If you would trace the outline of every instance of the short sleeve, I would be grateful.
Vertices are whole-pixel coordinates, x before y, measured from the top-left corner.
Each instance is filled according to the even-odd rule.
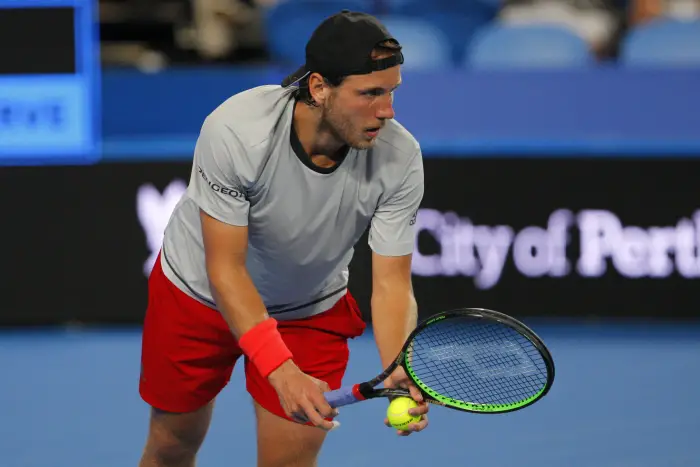
[[[401,256],[411,254],[415,246],[415,224],[417,212],[424,194],[424,174],[421,154],[419,150],[414,156],[402,181],[395,192],[386,199],[380,202],[371,221],[368,240],[370,248],[378,254],[388,256]]]
[[[246,166],[244,158],[246,154],[235,133],[223,125],[216,125],[205,121],[196,144],[191,177],[188,192],[189,197],[205,212],[216,219],[228,224],[239,226],[248,226],[249,202],[247,198],[246,188],[241,181],[239,174],[240,167]]]

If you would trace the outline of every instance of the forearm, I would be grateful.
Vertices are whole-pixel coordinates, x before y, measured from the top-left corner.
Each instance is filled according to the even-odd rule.
[[[407,337],[416,326],[417,322],[417,305],[413,294],[409,292],[399,294],[388,291],[378,291],[373,293],[371,304],[372,323],[375,339],[383,367],[388,366],[397,356],[404,344]]]
[[[213,297],[221,314],[244,354],[252,361],[264,378],[270,375],[292,358],[292,354],[286,345],[277,327],[277,322],[268,315],[265,305],[246,268],[246,260],[248,237],[248,228],[219,222],[202,211],[201,218],[206,260],[207,277],[210,283]]]
[[[251,359],[262,376],[271,378],[278,372],[274,370],[284,368],[286,362],[291,361],[293,357],[277,329],[277,324],[275,320],[270,319],[263,301],[245,267],[241,265],[228,267],[217,274],[210,274],[214,298],[220,311],[244,353]]]
[[[210,274],[213,295],[219,309],[232,332],[237,339],[254,327],[269,317],[264,303],[244,265],[227,266]]]

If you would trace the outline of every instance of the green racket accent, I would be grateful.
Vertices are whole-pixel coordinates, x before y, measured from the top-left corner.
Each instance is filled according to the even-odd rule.
[[[439,404],[460,409],[474,412],[491,413],[498,413],[507,412],[519,409],[531,404],[541,397],[547,388],[545,386],[541,388],[539,392],[523,400],[509,404],[478,404],[452,399],[439,394],[429,387],[419,379],[413,370],[408,359],[408,354],[406,354],[405,363],[405,367],[414,383],[431,397],[435,399]]]
[[[469,309],[446,312],[432,317],[417,327],[407,341],[402,352],[401,363],[407,374],[424,394],[427,401],[451,408],[476,413],[503,413],[517,410],[530,405],[548,393],[554,377],[554,371],[551,356],[539,337],[522,323],[504,314],[484,309]]]
[[[429,319],[424,325],[425,326],[427,326],[436,322],[442,320],[446,318],[446,315],[439,315]]]

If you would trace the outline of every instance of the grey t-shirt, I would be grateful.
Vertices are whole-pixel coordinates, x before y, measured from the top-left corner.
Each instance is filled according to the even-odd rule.
[[[306,317],[326,311],[342,297],[348,282],[348,269],[354,246],[369,225],[369,248],[382,255],[397,256],[412,253],[415,242],[414,228],[415,216],[424,193],[422,156],[417,140],[395,120],[387,122],[372,149],[350,150],[340,164],[330,169],[321,169],[312,164],[293,131],[294,98],[290,89],[269,85],[244,91],[226,100],[205,119],[196,146],[188,189],[175,208],[165,231],[161,261],[165,274],[181,291],[215,309],[206,272],[199,209],[225,223],[249,228],[247,269],[271,316],[280,320]]]

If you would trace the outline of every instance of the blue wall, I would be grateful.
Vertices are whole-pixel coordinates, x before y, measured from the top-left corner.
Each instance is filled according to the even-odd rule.
[[[657,155],[672,156],[700,154],[700,69],[664,69],[628,70],[602,68],[593,70],[496,72],[444,71],[432,73],[404,72],[403,84],[396,96],[397,117],[421,142],[427,156],[514,155]],[[155,74],[145,74],[133,71],[106,71],[103,77],[103,121],[104,153],[106,160],[143,158],[156,159],[189,159],[202,119],[215,107],[229,96],[247,88],[263,84],[279,83],[285,74],[281,69],[261,68],[176,70]]]

